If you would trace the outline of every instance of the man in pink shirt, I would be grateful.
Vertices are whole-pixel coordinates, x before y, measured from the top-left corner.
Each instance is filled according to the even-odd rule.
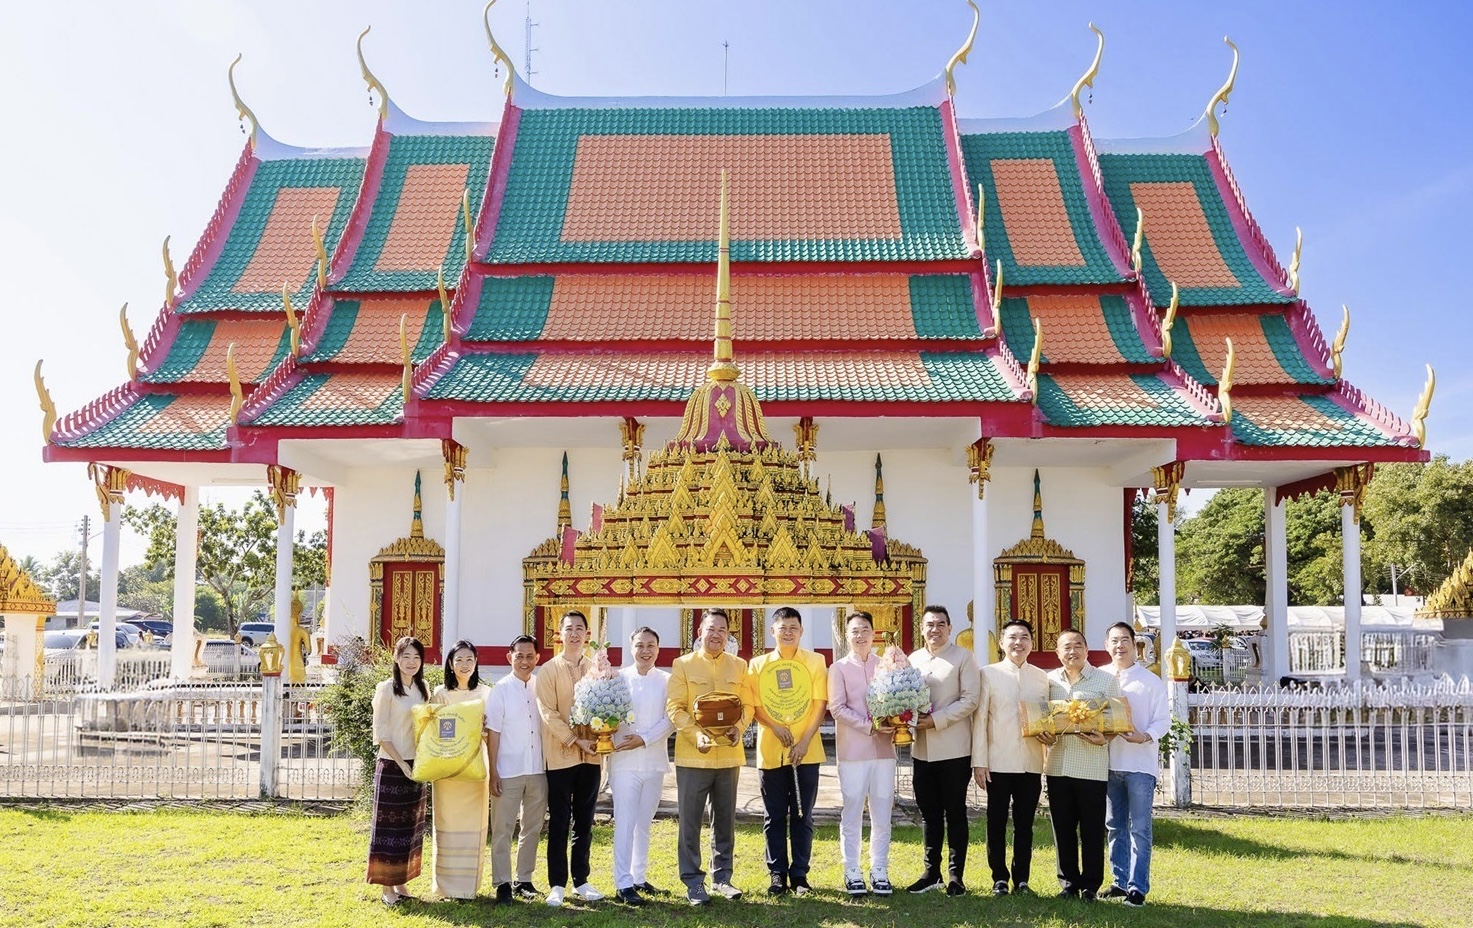
[[[872,651],[874,631],[872,618],[868,612],[856,611],[847,616],[846,630],[850,653],[833,664],[828,675],[828,707],[835,720],[837,768],[842,797],[840,840],[846,892],[854,896],[866,894],[866,885],[860,859],[864,806],[868,801],[871,825],[869,887],[876,895],[890,895],[893,891],[888,876],[888,861],[894,793],[896,758],[889,729],[878,729],[867,708],[867,689],[880,660]]]

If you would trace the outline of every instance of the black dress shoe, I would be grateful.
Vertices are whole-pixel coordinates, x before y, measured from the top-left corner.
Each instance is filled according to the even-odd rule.
[[[1009,887],[1008,882],[1004,880],[995,881],[992,892],[993,896],[1004,896],[1009,894]]]
[[[496,902],[499,904],[509,903],[513,901],[513,892],[511,883],[501,883],[496,887],[495,896]]]
[[[1079,889],[1071,887],[1066,887],[1061,889],[1060,896],[1062,898],[1068,898],[1077,899],[1080,897],[1080,893]]]
[[[512,882],[511,887],[512,891],[515,896],[522,899],[541,899],[544,894],[530,882]]]
[[[812,888],[809,884],[806,878],[795,878],[790,881],[790,888],[794,895],[801,896],[806,896],[812,893]]]
[[[1095,902],[1097,897],[1095,890],[1082,890],[1079,896],[1082,902],[1089,903]]]
[[[648,882],[644,882],[633,887],[643,894],[659,895],[663,896],[668,894],[666,890],[661,889],[654,886]]]
[[[1124,899],[1127,895],[1127,891],[1117,885],[1111,885],[1109,888],[1099,895],[1099,898],[1106,899]]]
[[[965,895],[967,891],[964,885],[959,880],[952,880],[947,883],[945,892],[947,896],[958,896]]]
[[[617,890],[617,897],[620,902],[633,907],[643,906],[645,902],[637,890],[633,887]]]

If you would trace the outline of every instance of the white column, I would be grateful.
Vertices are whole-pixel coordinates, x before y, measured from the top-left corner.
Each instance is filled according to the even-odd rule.
[[[442,651],[460,638],[460,589],[462,538],[462,508],[465,491],[465,481],[457,480],[447,501],[445,528],[444,592],[441,633]]]
[[[106,504],[100,584],[100,606],[98,644],[98,684],[108,690],[114,686],[116,678],[116,644],[115,640],[118,587],[121,517],[123,507],[121,493]]]
[[[278,526],[276,538],[275,615],[274,621],[276,640],[285,647],[289,646],[291,639],[291,607],[292,603],[295,497],[294,493],[285,505],[279,508]]]
[[[261,718],[260,793],[262,799],[276,798],[278,790],[282,733],[282,675],[277,674],[262,676]]]
[[[186,680],[190,675],[194,649],[199,493],[199,488],[185,485],[176,523],[176,550],[174,570],[173,631],[171,638],[171,676],[178,680]]]
[[[1178,808],[1185,808],[1191,805],[1191,784],[1189,742],[1183,741],[1175,745],[1171,753],[1169,768],[1170,776],[1169,791],[1173,805]],[[1170,646],[1170,640],[1166,640],[1160,660],[1163,674],[1167,679],[1169,705],[1173,720],[1188,721],[1189,706],[1188,697],[1188,681],[1171,681],[1164,649]]]
[[[1169,503],[1164,500],[1157,503],[1160,623],[1156,658],[1160,662],[1162,673],[1166,673],[1164,658],[1165,650],[1177,636],[1176,615],[1177,601],[1175,539]]]
[[[1287,501],[1275,503],[1276,487],[1265,487],[1265,537],[1264,541],[1266,580],[1267,653],[1265,662],[1266,682],[1275,686],[1290,670],[1288,642],[1287,611],[1288,606],[1286,521]]]
[[[1362,610],[1361,533],[1355,505],[1341,504],[1343,548],[1345,639],[1344,651],[1347,681],[1359,681],[1361,674],[1361,614]]]
[[[988,634],[993,628],[993,592],[992,559],[988,530],[988,502],[984,495],[972,499],[972,554],[973,650],[979,661],[985,663],[988,655]]]

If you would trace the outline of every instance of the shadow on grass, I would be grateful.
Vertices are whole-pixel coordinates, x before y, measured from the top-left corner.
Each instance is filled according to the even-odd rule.
[[[1153,826],[1153,847],[1158,850],[1165,848],[1271,860],[1300,861],[1312,858],[1327,860],[1366,861],[1382,864],[1406,863],[1429,868],[1463,871],[1473,869],[1465,865],[1433,860],[1411,859],[1396,853],[1353,853],[1334,848],[1318,847],[1311,849],[1283,846],[1224,833],[1209,826],[1202,826],[1179,820],[1156,819]]]
[[[17,807],[13,810],[31,818],[46,822],[66,822],[71,820],[74,813],[70,810],[44,806],[42,807]]]

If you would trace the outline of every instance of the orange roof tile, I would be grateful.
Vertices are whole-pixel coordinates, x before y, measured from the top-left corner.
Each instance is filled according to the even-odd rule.
[[[712,195],[721,169],[731,170],[731,233],[735,240],[900,239],[902,231],[890,139],[886,134],[828,134],[822,135],[586,135],[579,138],[561,236],[563,241],[698,241],[715,239],[717,218]]]
[[[1102,374],[1051,374],[1051,379],[1069,398],[1078,407],[1105,410],[1118,410],[1129,408],[1145,411],[1155,410],[1160,402],[1148,394],[1127,374],[1111,372]]]
[[[1332,418],[1297,396],[1244,396],[1233,398],[1233,404],[1237,413],[1244,415],[1260,428],[1287,430],[1312,430],[1334,435],[1344,429],[1345,421]]]
[[[1124,360],[1108,327],[1099,296],[1092,294],[1070,294],[1027,297],[1029,314],[1039,321],[1043,335],[1043,353],[1049,363],[1082,363],[1095,364],[1118,363]],[[1018,344],[1027,348],[1022,355],[1025,361],[1033,342],[1032,332],[1018,333],[1005,332],[1011,345],[1016,334]]]
[[[275,358],[286,323],[284,314],[279,318],[241,320],[229,319],[217,321],[209,343],[191,370],[179,377],[182,382],[207,382],[222,383],[228,380],[226,368],[226,355],[233,343],[237,374],[244,383],[255,383],[265,378],[270,372],[271,362]]]
[[[467,164],[415,164],[408,166],[400,192],[395,214],[374,268],[378,272],[434,269],[443,262],[453,236],[463,228],[461,205],[470,168]]]
[[[176,433],[199,434],[217,429],[228,420],[231,401],[231,396],[227,393],[216,395],[189,395],[179,396],[145,422],[137,425],[137,431],[144,434],[171,434]]]
[[[311,230],[312,218],[318,216],[318,228],[326,234],[340,191],[339,186],[325,187],[284,187],[279,190],[259,241],[250,261],[232,289],[236,293],[280,292],[284,283],[295,292],[311,271],[317,256]]]
[[[838,386],[871,387],[881,384],[894,388],[927,386],[932,378],[916,352],[868,353],[859,356],[820,352],[797,352],[790,354],[749,357],[738,361],[742,381],[754,389],[775,390],[821,390]],[[609,383],[639,383],[654,387],[693,387],[703,381],[710,359],[702,356],[594,355],[540,355],[523,378],[526,385],[565,389],[577,386],[599,387]]]
[[[1214,377],[1220,376],[1226,359],[1226,338],[1232,338],[1235,357],[1234,382],[1243,384],[1282,383],[1289,379],[1276,357],[1265,335],[1260,316],[1247,314],[1222,314],[1193,314],[1187,320],[1192,341],[1203,364]]]
[[[1193,184],[1189,182],[1136,182],[1130,184],[1131,195],[1144,216],[1145,238],[1154,259],[1167,280],[1175,282],[1180,288],[1203,287],[1238,287],[1241,283],[1225,262],[1216,243]]]
[[[316,412],[340,412],[346,410],[373,410],[378,408],[392,391],[401,389],[400,376],[389,374],[348,373],[333,373],[320,387],[302,401],[295,412],[304,415]]]
[[[417,297],[371,299],[361,301],[352,329],[344,345],[332,358],[337,363],[377,363],[400,364],[402,360],[399,332],[400,318],[405,315],[406,336],[411,347],[417,344],[425,321],[428,302],[423,296]]]
[[[1082,266],[1086,263],[1074,235],[1054,161],[1042,158],[993,159],[990,163],[995,183],[995,191],[1007,236],[1016,263],[1021,266]]]
[[[866,275],[738,276],[731,279],[733,323],[742,340],[916,338],[911,311],[909,277],[903,274]],[[555,281],[552,300],[540,338],[599,341],[607,339],[710,339],[715,293],[711,274],[666,275],[563,275]]]

